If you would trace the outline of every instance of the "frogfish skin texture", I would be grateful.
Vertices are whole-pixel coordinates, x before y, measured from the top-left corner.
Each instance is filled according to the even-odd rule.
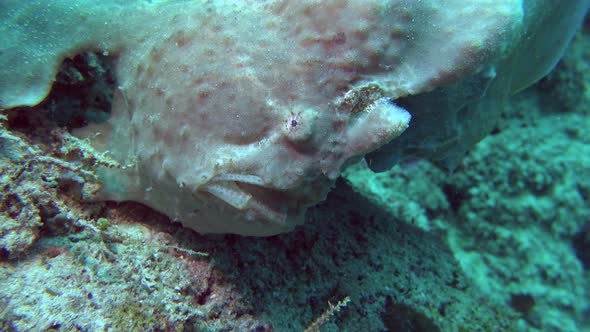
[[[144,202],[199,232],[210,233],[228,232],[249,235],[270,235],[287,231],[302,221],[306,209],[324,199],[344,164],[352,158],[363,155],[390,141],[408,127],[410,116],[408,112],[396,106],[383,90],[368,79],[387,65],[396,63],[398,53],[390,50],[400,37],[392,32],[403,28],[374,24],[392,19],[376,2],[331,1],[318,3],[287,2],[236,8],[203,7],[186,14],[162,12],[154,23],[166,27],[167,33],[157,38],[149,36],[135,47],[122,52],[117,62],[117,75],[120,87],[114,102],[108,148],[116,157],[136,164],[125,171],[106,171],[106,197]],[[387,38],[383,39],[386,30],[393,30]]]

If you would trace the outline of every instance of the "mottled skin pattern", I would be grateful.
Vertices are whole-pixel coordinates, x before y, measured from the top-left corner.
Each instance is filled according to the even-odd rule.
[[[123,163],[132,165],[124,170],[105,170],[103,177],[105,184],[104,199],[140,201],[202,233],[233,233],[262,236],[285,232],[302,222],[306,209],[324,199],[344,165],[392,140],[408,127],[410,114],[393,103],[394,98],[430,89],[478,69],[478,63],[490,55],[486,48],[507,32],[494,28],[509,18],[511,0],[491,2],[489,12],[478,10],[479,15],[488,19],[487,24],[472,26],[473,35],[466,35],[451,23],[481,7],[464,5],[463,1],[451,0],[446,5],[458,8],[446,12],[415,1],[309,1],[270,1],[214,2],[190,6],[185,3],[159,7],[152,17],[144,16],[149,25],[142,27],[117,55],[116,67],[119,89],[114,102],[110,134],[106,135],[108,150]],[[431,21],[438,22],[436,33],[423,27]],[[436,53],[431,49],[434,42],[440,45]]]
[[[395,61],[385,57],[389,41],[376,39],[378,34],[370,29],[372,21],[381,19],[380,7],[370,2],[352,6],[340,1],[311,5],[285,3],[238,9],[234,11],[202,8],[191,15],[161,13],[159,19],[171,32],[164,38],[147,39],[130,51],[122,53],[117,64],[120,88],[115,99],[109,148],[114,155],[135,166],[125,172],[107,171],[106,197],[141,201],[201,232],[229,232],[252,235],[269,235],[287,231],[300,222],[306,209],[324,199],[342,167],[352,157],[361,156],[396,137],[408,126],[409,114],[380,93],[367,95],[364,91],[363,77],[378,70],[381,64]],[[363,97],[362,108],[356,102]]]

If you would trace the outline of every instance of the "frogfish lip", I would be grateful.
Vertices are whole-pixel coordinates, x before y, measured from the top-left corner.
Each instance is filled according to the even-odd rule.
[[[213,178],[210,182],[204,185],[200,190],[206,192],[237,210],[244,212],[244,219],[261,219],[279,225],[287,226],[287,219],[302,218],[307,208],[315,204],[323,199],[329,188],[323,190],[315,191],[315,195],[301,195],[298,188],[287,190],[274,188],[270,185],[265,183],[260,177],[253,175],[229,174],[223,174]]]

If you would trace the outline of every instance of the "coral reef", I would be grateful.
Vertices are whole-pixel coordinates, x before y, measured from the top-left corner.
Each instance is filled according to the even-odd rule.
[[[47,133],[50,137],[43,142],[33,143],[24,135],[7,130],[7,123],[18,121],[14,113],[3,119],[0,131],[0,140],[2,147],[0,182],[2,190],[0,216],[2,227],[0,238],[2,256],[13,258],[17,257],[28,249],[38,237],[42,227],[50,220],[54,226],[72,219],[88,217],[92,210],[70,209],[68,202],[75,201],[94,196],[98,183],[92,169],[101,164],[114,167],[118,164],[105,158],[62,129],[56,128]]]
[[[387,172],[372,176],[362,164],[349,169],[344,173],[355,189],[398,219],[428,231],[444,233],[454,257],[479,290],[498,302],[505,303],[522,317],[521,324],[534,331],[583,331],[590,326],[587,316],[590,306],[588,267],[588,221],[590,217],[589,197],[590,141],[583,129],[589,126],[590,97],[586,58],[588,35],[587,31],[577,36],[570,52],[557,67],[556,71],[536,86],[514,97],[510,106],[503,115],[493,134],[482,141],[463,159],[450,177],[426,161],[409,161]]]
[[[469,275],[474,275],[481,289],[506,302],[521,296],[530,296],[534,304],[522,314],[532,325],[544,331],[579,331],[579,324],[590,304],[582,264],[571,248],[574,237],[590,217],[587,195],[590,182],[586,175],[590,169],[590,141],[578,128],[590,125],[589,117],[576,114],[546,114],[531,128],[514,128],[505,130],[481,142],[461,165],[462,170],[453,177],[447,189],[456,197],[457,218],[449,239],[457,257]]]
[[[202,235],[138,202],[91,201],[104,184],[103,170],[125,171],[142,165],[132,158],[125,162],[111,159],[112,154],[94,149],[103,136],[75,137],[90,122],[103,123],[110,114],[111,99],[123,102],[126,96],[119,90],[106,53],[83,53],[63,63],[51,94],[40,105],[3,110],[0,119],[0,285],[0,330],[121,331],[302,331],[308,328],[323,331],[398,331],[406,332],[529,331],[570,332],[590,330],[590,280],[589,275],[590,221],[590,141],[584,130],[589,127],[590,101],[587,58],[588,29],[576,37],[571,50],[548,78],[512,98],[491,135],[479,144],[449,172],[424,159],[407,159],[387,172],[373,174],[363,160],[347,168],[323,203],[310,208],[305,215],[306,222],[289,233],[262,238],[233,235]],[[379,86],[366,84],[339,100],[355,116],[366,116],[363,109],[385,107],[392,111],[418,102],[411,99],[398,100],[398,107],[383,99],[389,92]],[[283,113],[287,121],[280,126],[295,143],[307,137],[306,121],[313,111]],[[252,177],[225,174],[223,181],[242,182],[241,186],[255,185]],[[239,203],[242,196],[224,192],[228,202]],[[0,5],[2,10],[17,0],[5,0]],[[175,42],[187,41],[177,34]],[[338,45],[340,37],[329,40]]]

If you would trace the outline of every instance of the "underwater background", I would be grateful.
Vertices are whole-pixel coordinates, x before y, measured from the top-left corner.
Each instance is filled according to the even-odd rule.
[[[86,142],[71,135],[70,130],[107,118],[115,83],[108,63],[101,54],[85,53],[64,62],[49,97],[34,109],[22,107],[1,112],[0,123],[0,331],[306,331],[380,331],[403,332],[457,331],[590,331],[590,133],[590,23],[588,19],[553,72],[533,86],[515,95],[492,133],[471,149],[452,172],[422,160],[407,161],[386,172],[376,174],[361,164],[350,166],[323,203],[308,211],[305,224],[286,234],[263,238],[222,235],[203,236],[138,203],[86,202],[99,185],[92,168],[101,161]]]

